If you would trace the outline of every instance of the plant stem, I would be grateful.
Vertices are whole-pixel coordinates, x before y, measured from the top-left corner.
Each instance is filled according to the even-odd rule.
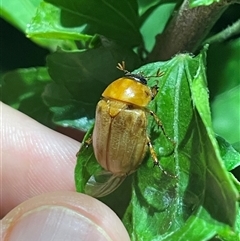
[[[238,34],[240,34],[240,19],[234,23],[230,26],[228,26],[228,27],[217,34],[209,38],[204,41],[204,44],[210,44],[216,42],[222,42]]]
[[[189,0],[184,0],[184,1],[179,10],[175,14],[167,26],[162,34],[156,36],[156,43],[153,49],[148,58],[148,62],[170,59],[174,54],[185,52],[193,52],[197,49],[212,27],[222,14],[232,2],[227,0],[223,0],[218,3],[214,3],[208,6],[204,6],[192,8],[190,8],[189,4]]]

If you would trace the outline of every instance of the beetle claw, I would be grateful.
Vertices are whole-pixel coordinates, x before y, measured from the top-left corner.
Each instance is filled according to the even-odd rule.
[[[89,137],[84,143],[84,144],[86,147],[87,149],[92,143],[92,137]]]
[[[154,162],[154,168],[156,166],[160,168],[160,169],[165,175],[173,178],[177,178],[177,176],[175,175],[170,174],[165,170],[163,169],[159,162]]]

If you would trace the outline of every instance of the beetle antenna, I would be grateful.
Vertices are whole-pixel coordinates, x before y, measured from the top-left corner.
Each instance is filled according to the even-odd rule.
[[[122,61],[122,63],[118,63],[116,67],[118,69],[124,72],[126,76],[127,75],[131,75],[131,72],[127,70],[126,71],[125,65],[126,67],[125,62],[126,61]],[[149,76],[145,76],[143,72],[141,71],[139,72],[141,73],[137,74],[145,78],[146,79],[148,79],[154,77],[160,77],[164,75],[164,71],[163,73],[159,68],[156,74],[157,75]]]
[[[126,70],[125,67],[125,61],[122,61],[122,63],[118,63],[116,67],[118,69],[122,71],[126,74],[130,74],[130,71]]]

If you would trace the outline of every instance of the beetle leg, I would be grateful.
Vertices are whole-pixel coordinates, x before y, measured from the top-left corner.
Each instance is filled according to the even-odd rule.
[[[154,99],[158,92],[159,88],[156,84],[155,86],[151,87],[152,97],[152,101]]]
[[[150,153],[153,159],[154,166],[158,166],[164,174],[169,175],[163,168],[160,164],[159,160],[158,159],[155,151],[151,142],[150,138],[147,136],[148,143],[147,143],[149,147]]]
[[[90,137],[86,140],[85,140],[84,144],[86,147],[86,148],[90,147],[88,146],[92,144],[92,137]]]
[[[173,140],[167,135],[163,125],[161,121],[158,117],[153,111],[149,110],[148,111],[150,114],[155,120],[157,124],[161,129],[166,138],[170,141],[171,141],[174,146],[176,145],[174,144],[176,144],[174,140]]]
[[[84,144],[86,148],[90,147],[88,146],[92,144],[92,137],[89,137],[88,139],[84,141],[83,146]],[[76,153],[76,157],[78,157],[79,153],[80,155],[81,147],[80,150]]]
[[[164,174],[171,177],[176,178],[177,176],[169,174],[168,172],[164,170],[159,161],[157,157],[157,155],[155,151],[151,142],[150,138],[147,135],[147,142],[148,140],[147,144],[148,144],[151,156],[153,159],[154,166],[158,166]]]

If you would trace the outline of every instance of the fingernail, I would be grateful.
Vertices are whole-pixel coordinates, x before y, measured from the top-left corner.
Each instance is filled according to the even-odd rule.
[[[89,217],[87,217],[71,209],[61,206],[43,206],[43,207],[32,210],[30,212],[26,213],[20,218],[12,225],[10,233],[7,240],[14,241],[28,241],[33,240],[44,241],[48,240],[55,241],[64,241],[68,240],[75,241],[84,240],[88,241],[96,240],[100,241],[111,240],[107,233],[96,223]]]

